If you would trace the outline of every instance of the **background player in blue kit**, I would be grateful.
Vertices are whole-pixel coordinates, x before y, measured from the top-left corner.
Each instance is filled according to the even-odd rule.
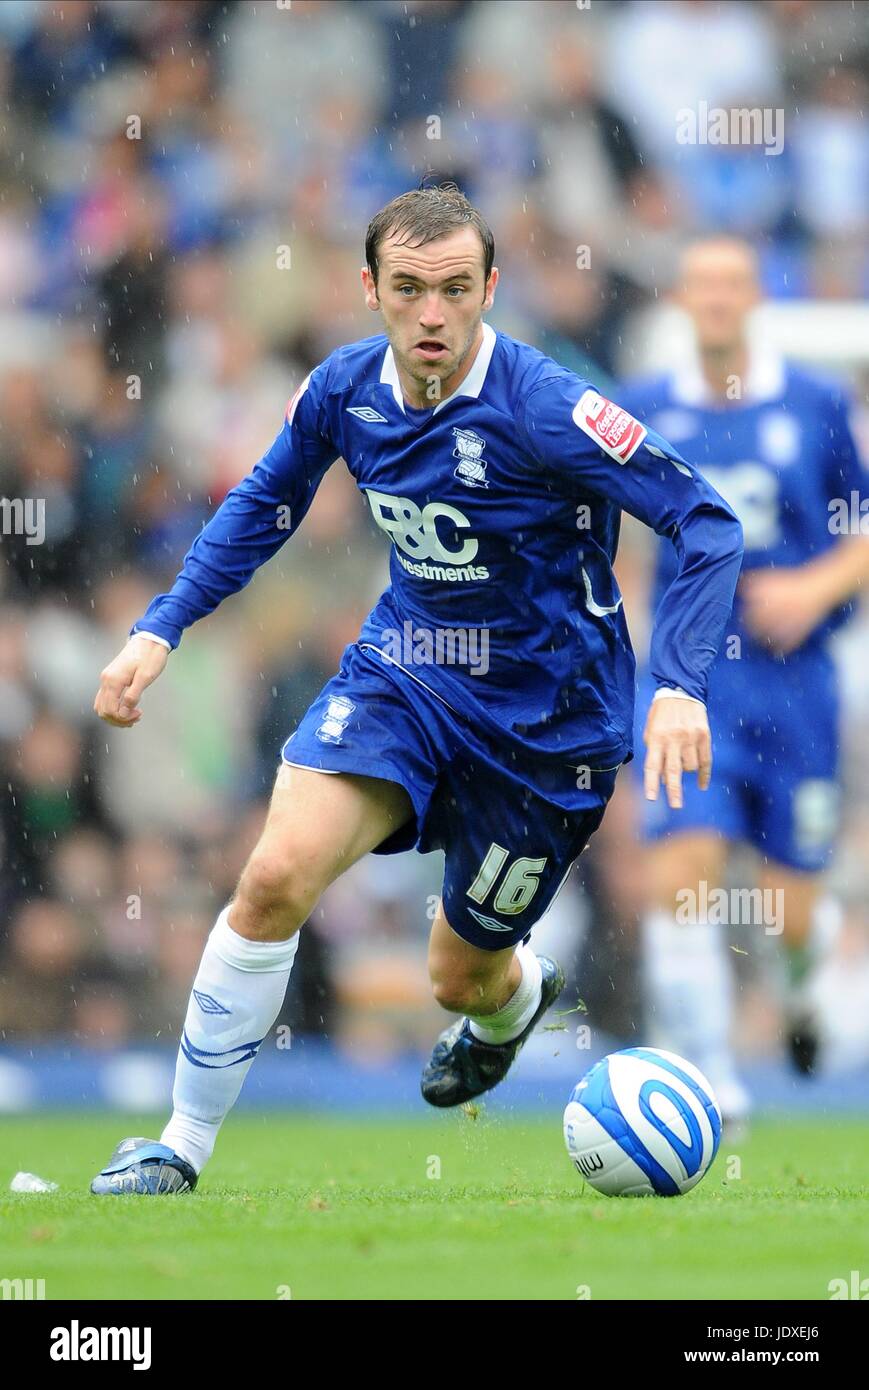
[[[657,689],[647,723],[646,791],[679,802],[683,770],[710,780],[710,735],[705,709],[708,670],[727,625],[741,556],[740,523],[711,486],[660,437],[552,360],[482,323],[498,282],[491,231],[456,189],[409,192],[386,207],[369,226],[363,282],[368,306],[383,313],[386,333],[337,350],[296,390],[276,443],[196,538],[173,588],[153,601],[124,650],[103,672],[95,712],[120,728],[137,723],[141,693],[158,676],[184,629],[242,586],[300,525],[326,469],[341,455],[391,544],[391,581],[327,685],[285,745],[265,829],[205,947],[186,1016],[177,1065],[173,1115],[159,1142],[125,1140],[92,1186],[95,1193],[185,1191],[193,1186],[282,1002],[301,927],[327,885],[366,852],[443,848],[446,862],[442,900],[432,928],[429,963],[434,998],[463,1017],[441,1036],[423,1076],[423,1095],[434,1106],[455,1105],[496,1085],[563,983],[558,965],[531,952],[525,941],[603,816],[619,765],[631,756],[635,662],[612,568],[623,507],[673,541],[678,564],[652,640],[651,668]],[[485,636],[485,661],[470,659],[471,637]],[[394,639],[411,631],[410,652]]]
[[[717,237],[694,244],[683,257],[681,298],[696,335],[696,359],[684,369],[625,387],[621,399],[628,408],[683,449],[733,507],[743,526],[745,554],[733,615],[710,679],[709,713],[715,736],[716,777],[706,795],[687,784],[682,809],[649,803],[645,815],[651,912],[643,927],[647,997],[661,1037],[696,1061],[714,1084],[725,1113],[736,1120],[749,1105],[731,1058],[732,974],[722,913],[683,910],[724,887],[730,846],[746,842],[760,854],[759,886],[770,891],[765,902],[782,905],[781,920],[755,922],[756,931],[782,931],[789,976],[788,1026],[791,1055],[803,1071],[814,1065],[817,1041],[801,987],[809,967],[812,918],[823,870],[831,856],[838,824],[838,691],[828,639],[853,611],[851,601],[869,573],[869,541],[859,534],[841,534],[836,518],[867,490],[840,389],[749,345],[746,323],[760,296],[755,258],[748,244]],[[662,602],[674,569],[668,547],[659,546],[654,601]]]

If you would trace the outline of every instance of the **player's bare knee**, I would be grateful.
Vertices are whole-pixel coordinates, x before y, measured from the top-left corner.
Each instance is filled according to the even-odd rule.
[[[683,900],[687,889],[696,894],[704,881],[710,890],[721,886],[725,870],[726,856],[723,846],[717,842],[685,837],[674,837],[672,841],[666,841],[651,850],[648,861],[648,870],[650,894],[653,905],[660,910],[675,913]]]
[[[431,985],[434,999],[443,1009],[449,1012],[464,1014],[479,1012],[487,996],[487,987],[491,988],[491,981],[479,975],[460,973],[446,973],[442,975],[432,974]]]
[[[234,901],[233,926],[238,916],[242,935],[273,938],[278,924],[286,929],[282,934],[289,936],[307,917],[320,896],[321,888],[311,863],[303,856],[269,847],[258,847],[252,854],[240,878]]]
[[[472,1011],[475,1001],[479,1003],[480,995],[479,985],[475,988],[465,981],[445,979],[432,981],[432,991],[435,1000],[441,1008],[451,1013],[466,1014]]]

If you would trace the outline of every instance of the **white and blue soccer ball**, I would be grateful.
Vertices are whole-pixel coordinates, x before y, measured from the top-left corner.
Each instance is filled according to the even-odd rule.
[[[671,1052],[637,1046],[612,1053],[594,1065],[573,1090],[564,1113],[564,1135],[568,1153],[581,1176],[600,1193],[616,1196],[676,1196],[687,1192],[704,1177],[717,1153],[721,1132],[721,1112],[709,1082],[695,1066]]]

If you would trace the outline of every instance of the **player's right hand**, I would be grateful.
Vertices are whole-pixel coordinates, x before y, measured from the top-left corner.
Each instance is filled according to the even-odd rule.
[[[101,672],[100,685],[94,704],[94,712],[107,723],[120,728],[129,728],[140,720],[142,712],[137,706],[142,693],[162,673],[170,652],[165,646],[144,636],[134,635],[115,659]]]

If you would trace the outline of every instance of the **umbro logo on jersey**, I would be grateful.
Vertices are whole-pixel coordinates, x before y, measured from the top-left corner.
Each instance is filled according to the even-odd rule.
[[[376,410],[369,406],[347,407],[347,412],[368,423],[387,423],[386,417]]]

